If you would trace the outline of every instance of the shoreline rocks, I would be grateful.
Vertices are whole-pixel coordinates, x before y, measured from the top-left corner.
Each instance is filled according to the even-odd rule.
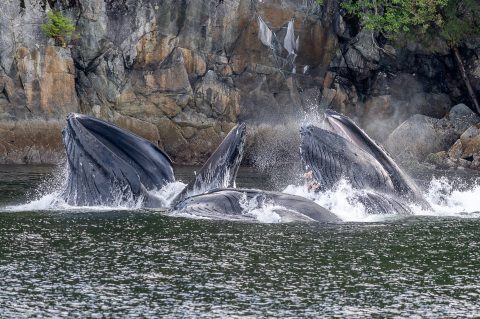
[[[431,152],[446,150],[452,136],[459,138],[466,125],[444,118],[451,105],[466,102],[463,85],[448,50],[428,50],[414,43],[397,46],[366,30],[361,30],[354,19],[344,19],[339,0],[324,0],[322,6],[313,1],[290,0],[264,1],[227,0],[223,1],[87,0],[65,1],[25,0],[4,0],[0,5],[0,127],[22,126],[37,123],[24,131],[45,137],[32,136],[28,144],[26,134],[16,127],[14,143],[7,142],[12,134],[8,129],[0,130],[0,140],[4,148],[0,162],[40,163],[57,160],[51,150],[64,151],[59,136],[63,121],[68,112],[78,112],[100,117],[118,124],[158,144],[179,164],[199,164],[207,158],[230,128],[239,121],[246,122],[258,136],[252,137],[257,146],[248,149],[262,149],[264,136],[290,141],[280,149],[298,149],[293,140],[285,137],[294,121],[308,120],[326,107],[336,109],[355,119],[375,139],[382,143],[399,126],[416,113],[436,119],[417,127],[425,133],[424,143]],[[46,12],[53,9],[58,10],[76,22],[77,29],[68,48],[59,48],[42,33],[39,26],[46,21]],[[464,50],[467,68],[476,90],[480,90],[478,53],[480,43],[472,42]],[[437,133],[441,135],[436,147],[431,147],[427,140]],[[468,110],[466,106],[458,109],[459,115]],[[272,39],[259,39],[263,32]],[[427,157],[426,151],[420,149],[421,157]],[[37,155],[37,151],[45,150],[45,156]]]

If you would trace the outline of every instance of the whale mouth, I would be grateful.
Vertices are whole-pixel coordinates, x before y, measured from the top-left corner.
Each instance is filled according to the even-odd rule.
[[[246,138],[246,125],[242,123],[235,126],[226,136],[222,142],[207,160],[195,177],[176,198],[175,201],[179,201],[187,197],[192,196],[209,191],[214,189],[221,188],[236,187],[235,182],[238,170],[243,157]]]
[[[89,116],[75,113],[67,115],[66,125],[62,133],[68,161],[69,173],[67,184],[63,196],[67,203],[78,206],[109,205],[124,201],[136,200],[145,195],[145,190],[154,190],[174,181],[172,162],[167,155],[150,142],[117,126]]]
[[[300,150],[302,161],[306,171],[310,175],[309,179],[313,179],[317,184],[316,189],[324,191],[333,188],[337,182],[341,179],[341,171],[338,167],[337,156],[345,144],[344,139],[332,132],[312,125],[301,127],[300,132],[301,137]]]
[[[348,169],[352,181],[357,180],[361,182],[358,186],[361,186],[363,177],[357,173],[362,170],[369,170],[379,176],[381,180],[385,180],[385,183],[379,182],[375,182],[375,179],[368,179],[374,183],[370,185],[377,190],[391,192],[409,201],[413,201],[419,204],[426,209],[430,209],[430,207],[423,197],[418,187],[412,179],[406,174],[403,171],[380,145],[371,138],[348,117],[332,110],[326,110],[323,125],[324,130],[318,128],[314,131],[318,133],[314,135],[309,139],[306,134],[301,132],[303,141],[313,155],[308,154],[308,151],[302,151],[302,158],[314,168],[317,167],[319,172],[323,170],[326,161],[329,164],[337,162],[330,159],[339,155],[344,155],[348,158],[347,162],[342,164],[341,169],[348,165],[352,167]],[[325,177],[315,173],[315,169],[313,169],[314,176],[320,180],[325,179]],[[337,152],[335,150],[339,150],[339,146],[336,143],[342,144],[343,151]],[[335,139],[331,138],[332,134],[338,137]],[[349,153],[356,156],[347,156]]]
[[[325,110],[325,128],[330,131],[344,138],[350,142],[363,149],[368,151],[367,143],[363,140],[362,135],[357,134],[356,127],[353,127],[352,123],[349,121],[341,114],[329,109]]]

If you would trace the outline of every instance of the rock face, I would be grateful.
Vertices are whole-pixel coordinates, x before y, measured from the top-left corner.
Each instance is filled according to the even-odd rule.
[[[471,159],[472,162],[478,151],[476,141],[480,132],[476,129],[480,122],[480,117],[474,113],[465,104],[460,104],[453,107],[447,115],[443,119],[438,119],[421,115],[414,115],[404,122],[389,135],[386,144],[387,149],[394,155],[399,158],[421,161],[425,160],[442,167],[467,166],[465,162],[458,161],[460,160]]]
[[[272,2],[236,0],[214,1],[95,0],[57,1],[33,0],[7,0],[0,4],[1,17],[0,54],[0,120],[8,126],[9,121],[31,120],[44,121],[46,130],[53,132],[47,143],[56,149],[60,143],[57,125],[49,125],[49,119],[62,120],[68,112],[77,111],[96,115],[115,122],[158,143],[179,163],[199,163],[204,161],[234,124],[239,121],[254,123],[276,122],[285,123],[289,117],[303,112],[304,106],[301,91],[318,90],[338,42],[332,25],[337,5],[336,1],[326,1],[323,7],[302,1],[286,0]],[[49,8],[61,10],[75,21],[77,30],[69,48],[58,48],[40,32],[39,24],[45,21],[46,12]],[[259,16],[272,34],[274,41],[267,46],[259,40]],[[22,144],[12,141],[12,147],[23,148]],[[0,162],[10,161],[5,156]]]
[[[344,19],[338,0],[324,0],[321,6],[310,0],[278,0],[272,1],[250,0],[161,1],[153,0],[77,0],[61,1],[39,0],[5,0],[0,3],[0,145],[0,162],[50,162],[63,152],[59,133],[65,116],[71,111],[86,113],[109,120],[157,143],[178,163],[202,163],[236,122],[245,121],[250,126],[253,144],[247,149],[254,150],[264,149],[262,136],[268,136],[287,150],[296,149],[295,139],[286,136],[297,132],[291,122],[304,118],[304,112],[316,112],[320,108],[331,107],[357,119],[365,129],[377,139],[383,142],[395,128],[414,114],[440,119],[447,114],[453,102],[464,102],[464,90],[449,52],[439,43],[434,54],[417,44],[404,45],[398,49],[369,31],[359,30],[357,22]],[[46,21],[46,12],[51,9],[60,10],[74,21],[77,29],[67,48],[55,47],[53,39],[47,39],[40,30],[40,24]],[[473,42],[465,49],[466,65],[476,88],[477,51],[480,46]],[[428,120],[417,121],[411,124],[426,134],[435,134],[436,130]],[[451,122],[453,132],[459,136],[465,124]],[[247,154],[252,163],[260,161]],[[451,139],[446,134],[443,146]]]
[[[6,164],[46,163],[48,164],[55,163],[59,163],[64,159],[63,152],[63,146],[61,143],[61,136],[60,132],[64,125],[64,121],[54,120],[30,119],[32,120],[10,121],[4,121],[0,122],[0,133],[1,137],[0,142],[0,162]]]
[[[301,5],[299,1],[284,1],[268,2],[236,0],[216,1],[115,1],[81,0],[84,11],[79,14],[79,32],[90,36],[81,38],[72,49],[77,66],[77,83],[82,109],[91,112],[91,106],[100,105],[122,115],[153,124],[159,131],[158,143],[178,163],[202,163],[237,121],[260,122],[283,120],[304,110],[298,89],[315,87],[321,80],[336,44],[336,38],[318,6]],[[298,54],[295,61],[281,45],[286,35],[285,29],[294,18],[293,30],[298,37]],[[259,15],[278,41],[268,47],[259,40]],[[302,68],[308,64],[314,77],[292,74],[294,68]]]
[[[480,168],[480,124],[472,126],[466,130],[449,150],[431,154],[427,157],[427,161],[441,168],[467,168],[479,170]]]
[[[405,160],[413,159],[423,161],[428,154],[438,152],[449,148],[455,141],[457,137],[453,128],[452,124],[444,120],[440,120],[417,114],[413,116],[404,122],[390,134],[385,143],[386,149],[396,157]]]

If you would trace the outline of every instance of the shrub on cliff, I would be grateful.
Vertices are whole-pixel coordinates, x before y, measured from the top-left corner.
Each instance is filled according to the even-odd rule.
[[[64,16],[61,12],[57,11],[49,11],[47,15],[48,15],[48,22],[41,25],[41,30],[49,37],[55,39],[55,44],[61,46],[65,48],[67,44],[66,39],[71,36],[75,30],[75,26],[69,18]]]
[[[428,43],[434,39],[440,37],[445,40],[457,62],[460,74],[463,79],[471,100],[477,111],[480,115],[480,106],[469,80],[458,48],[469,38],[480,36],[480,2],[476,0],[346,0],[340,5],[349,13],[358,17],[364,27],[381,33],[388,38],[408,37]]]

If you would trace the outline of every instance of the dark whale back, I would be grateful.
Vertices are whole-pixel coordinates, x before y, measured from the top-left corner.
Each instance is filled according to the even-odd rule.
[[[282,193],[249,189],[219,189],[203,194],[192,196],[181,201],[176,204],[172,211],[173,214],[182,214],[215,219],[246,220],[255,220],[255,218],[248,214],[250,210],[270,208],[284,219],[290,221],[307,221],[330,222],[336,222],[341,221],[336,215],[312,201],[303,197]]]
[[[63,139],[65,146],[68,160],[69,172],[66,188],[63,195],[67,203],[78,206],[131,204],[131,203],[148,196],[146,191],[159,189],[169,183],[174,181],[172,163],[168,156],[152,143],[112,124],[89,116],[74,114],[70,114],[67,118],[67,124],[63,131]]]

